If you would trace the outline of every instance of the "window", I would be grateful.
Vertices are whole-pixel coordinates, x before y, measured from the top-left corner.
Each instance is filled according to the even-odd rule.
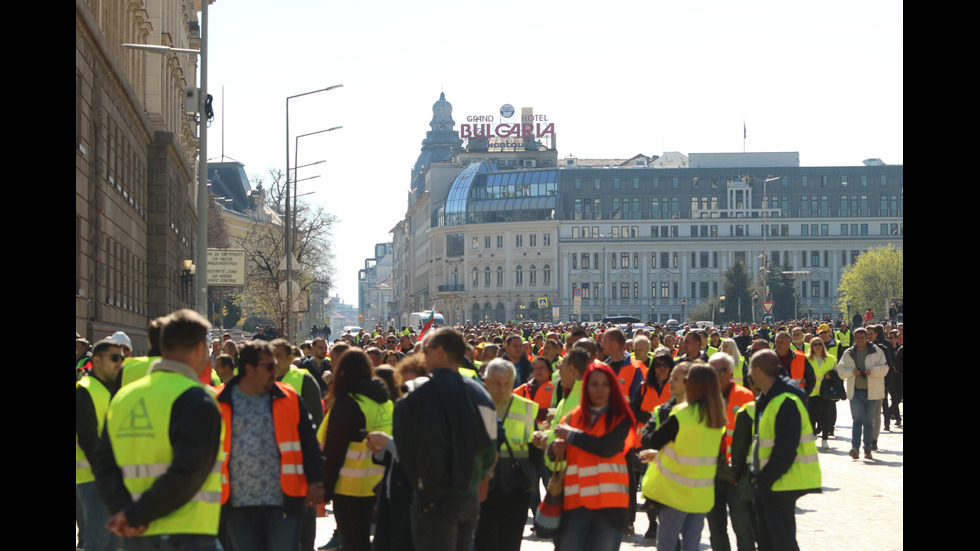
[[[829,176],[825,175],[821,175],[820,177],[821,181],[821,187],[825,187],[824,188],[828,187],[829,183]]]
[[[709,295],[709,283],[707,282],[700,282],[700,296],[703,298],[707,298]]]
[[[661,252],[661,260],[660,267],[665,269],[669,267],[670,265],[670,253],[665,252]]]
[[[515,286],[520,288],[523,284],[523,272],[522,268],[519,264],[515,270]]]
[[[847,176],[845,175],[841,175],[840,177],[841,187],[846,187],[847,185]]]
[[[638,190],[640,186],[640,178],[636,177],[635,176],[632,180],[633,188],[634,190]]]
[[[693,176],[692,179],[691,185],[693,189],[698,189],[699,187],[699,177],[697,176]]]
[[[706,268],[708,267],[709,257],[709,253],[707,252],[701,252],[699,256],[700,256],[700,267],[702,268]]]
[[[679,254],[678,252],[674,252],[672,256],[672,265],[671,263],[672,268],[678,268],[679,262]]]
[[[659,177],[655,177],[653,178],[652,187],[656,189],[657,189],[660,187],[659,182]]]
[[[504,284],[504,270],[502,266],[498,266],[496,270],[496,283],[497,287],[502,287]]]
[[[811,298],[820,298],[820,281],[811,281],[810,286]]]
[[[597,269],[599,266],[599,253],[593,253],[593,264]]]
[[[611,253],[610,258],[611,256],[611,268],[616,269],[617,267],[617,260],[616,253]]]
[[[860,224],[860,235],[864,236],[868,235],[868,224]]]
[[[719,178],[717,177],[712,177],[711,180],[711,188],[714,189],[718,189],[719,185]]]
[[[574,181],[574,189],[576,190],[580,190],[581,188],[581,178],[575,178]]]
[[[657,226],[651,226],[651,237],[655,237],[653,238],[659,237],[659,227]]]
[[[490,249],[491,247],[491,237],[489,236],[485,236],[484,241],[484,248],[486,249]]]
[[[747,263],[746,261],[747,257],[747,253],[744,251],[736,251],[734,254],[734,261],[737,263],[741,263],[744,267]]]
[[[669,282],[662,282],[661,284],[661,288],[660,297],[663,298],[670,298],[670,286]]]
[[[543,285],[547,287],[551,285],[551,268],[549,263],[543,266],[542,274],[543,278]]]
[[[484,271],[484,285],[485,287],[489,287],[491,283],[490,284],[491,275],[491,271],[489,266],[487,266]]]
[[[613,189],[615,190],[619,190],[621,185],[620,178],[616,177],[618,178],[613,178]]]
[[[861,178],[861,187],[868,187],[868,176],[866,175],[861,175],[860,180]]]
[[[629,282],[621,282],[620,287],[620,299],[629,299]]]
[[[456,257],[464,255],[464,236],[461,232],[456,234],[450,234],[446,236],[446,245],[447,255]]]
[[[529,234],[529,247],[536,247],[536,234],[531,233],[533,234]]]
[[[802,177],[801,175],[801,187],[804,188],[808,187],[808,177],[807,175],[803,175]]]
[[[582,283],[582,296],[583,300],[590,299],[590,283]]]
[[[577,226],[573,226],[572,229],[572,238],[575,239],[580,238],[580,228]]]
[[[650,268],[656,268],[657,266],[657,254],[658,253],[655,252],[651,253],[651,261]],[[655,297],[655,292],[654,295]]]
[[[672,180],[671,184],[673,189],[678,189],[679,187],[679,178],[677,177],[673,177]]]
[[[479,270],[477,267],[473,267],[472,274],[472,285],[471,285],[474,289],[478,287],[479,279]]]
[[[712,268],[718,268],[718,252],[713,252],[712,255]]]
[[[537,282],[537,270],[535,265],[531,265],[528,271],[528,281],[530,287],[535,287]]]
[[[624,269],[628,269],[630,267],[629,260],[630,262],[630,257],[629,253],[621,253],[621,265],[620,267]]]
[[[829,224],[820,224],[820,235],[825,236],[829,235]]]
[[[477,236],[473,236],[471,240],[471,248],[476,250],[479,246],[479,239]]]
[[[820,251],[811,251],[810,260],[812,267],[820,267]]]
[[[621,229],[617,226],[612,226],[611,229],[611,237],[614,238],[619,238],[620,236],[619,229]]]
[[[587,253],[583,253],[581,259],[581,265],[582,269],[589,269],[590,267],[590,255]]]
[[[515,237],[515,247],[518,248],[522,248],[523,246],[523,234],[516,234]]]
[[[499,248],[503,248],[503,237],[502,235],[498,235],[497,237],[496,235],[496,248],[501,249]]]
[[[578,269],[578,257],[577,253],[572,253],[571,257],[572,269]]]
[[[640,267],[639,258],[639,253],[634,251],[633,256],[633,267],[638,269]]]
[[[880,186],[882,187],[886,187],[887,185],[887,176],[883,174],[880,177]]]
[[[543,239],[542,239],[544,248],[545,247],[550,247],[550,241],[551,241],[550,237],[550,233],[546,233],[542,234]]]
[[[594,190],[600,190],[601,188],[601,179],[599,178],[594,178],[593,181]]]
[[[639,299],[639,283],[637,282],[633,282],[633,298],[635,299]]]

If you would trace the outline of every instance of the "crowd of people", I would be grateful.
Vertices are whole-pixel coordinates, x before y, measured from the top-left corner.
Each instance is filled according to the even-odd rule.
[[[182,310],[150,322],[147,356],[132,357],[132,340],[121,331],[91,344],[76,333],[76,517],[79,549],[314,550],[317,517],[329,503],[338,528],[321,550],[520,550],[530,516],[534,538],[552,538],[558,551],[617,549],[641,512],[650,520],[646,534],[661,549],[697,549],[706,523],[713,550],[729,550],[729,518],[739,551],[796,549],[794,504],[800,496],[822,490],[819,454],[832,448],[838,401],[848,399],[853,422],[850,457],[873,462],[880,431],[902,426],[903,323],[859,320],[863,325],[803,319],[774,325],[734,323],[712,328],[563,323],[479,323],[429,329],[420,336],[411,328],[348,332],[331,343],[318,331],[298,346],[267,331],[237,344],[228,334],[212,340],[209,323],[193,311]]]

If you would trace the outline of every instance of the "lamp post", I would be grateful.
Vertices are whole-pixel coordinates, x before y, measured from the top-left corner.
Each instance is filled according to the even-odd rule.
[[[756,320],[755,316],[759,295],[757,291],[753,291],[752,298],[752,323],[755,324]]]
[[[683,298],[681,298],[679,302],[682,308],[682,312],[681,321],[682,324],[686,322],[685,311],[687,301]]]
[[[332,90],[343,86],[343,84],[337,84],[325,88],[286,97],[286,186],[284,222],[286,226],[284,240],[284,250],[286,254],[286,299],[284,317],[284,325],[282,329],[287,339],[289,338],[290,316],[292,293],[292,283],[291,279],[292,265],[292,240],[290,234],[290,192],[289,137],[289,101],[296,98]]]

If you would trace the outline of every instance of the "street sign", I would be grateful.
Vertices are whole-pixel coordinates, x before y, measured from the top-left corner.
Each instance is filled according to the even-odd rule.
[[[774,322],[774,318],[773,314],[769,313],[764,313],[762,317],[762,321],[765,323],[769,324],[773,324]]]
[[[208,286],[241,286],[245,284],[245,270],[246,252],[241,250],[208,248],[207,253],[207,268]]]
[[[774,305],[774,301],[762,301],[762,305],[766,313],[770,313],[771,312]]]

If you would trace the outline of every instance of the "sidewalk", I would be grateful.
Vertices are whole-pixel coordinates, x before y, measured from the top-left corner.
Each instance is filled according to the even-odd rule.
[[[867,550],[894,551],[904,549],[904,514],[903,503],[904,481],[904,432],[892,426],[892,432],[881,431],[874,461],[850,459],[851,418],[848,402],[842,401],[837,404],[838,414],[836,436],[830,440],[831,451],[820,453],[823,493],[806,495],[797,502],[797,537],[801,550],[844,548]],[[624,538],[622,549],[655,549],[655,541],[642,538],[648,526],[646,514],[637,513],[635,524],[636,536]],[[317,546],[326,544],[336,527],[331,507],[327,506],[328,516],[317,520]],[[554,551],[552,540],[535,538],[530,534],[530,518],[521,549],[527,551]],[[706,524],[702,532],[701,549],[710,549],[708,530]],[[736,538],[729,525],[729,539],[734,550]]]

